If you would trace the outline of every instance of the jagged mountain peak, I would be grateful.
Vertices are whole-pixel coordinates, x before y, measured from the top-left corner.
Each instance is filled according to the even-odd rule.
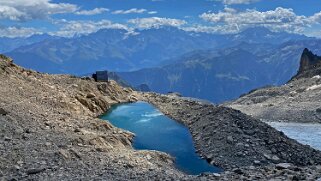
[[[309,49],[305,48],[302,54],[300,62],[300,66],[299,73],[303,73],[303,72],[312,68],[316,68],[316,64],[320,63],[321,61],[321,57],[314,54]]]
[[[302,53],[300,61],[300,66],[297,75],[292,78],[293,79],[305,78],[309,78],[317,75],[321,75],[321,56],[319,56],[315,54],[307,48],[305,48]]]

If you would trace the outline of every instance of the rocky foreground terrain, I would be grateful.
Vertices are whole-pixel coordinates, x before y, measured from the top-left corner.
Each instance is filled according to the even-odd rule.
[[[228,171],[222,174],[220,179],[235,179],[266,180],[274,178],[289,180],[316,179],[321,177],[321,152],[314,149],[308,146],[303,145],[294,140],[288,138],[283,133],[276,130],[265,123],[238,111],[230,108],[200,102],[193,100],[186,99],[171,95],[162,95],[151,93],[144,93],[143,100],[149,102],[154,105],[171,118],[180,122],[188,127],[191,131],[198,153],[210,163],[221,167]]]
[[[94,117],[103,113],[113,104],[123,102],[130,102],[135,101],[135,94],[132,90],[119,87],[115,82],[103,83],[96,83],[91,80],[85,80],[65,75],[52,75],[42,74],[21,68],[12,63],[8,57],[0,56],[0,180],[126,180],[130,179],[139,180],[162,180],[189,177],[171,167],[172,159],[166,154],[153,151],[136,151],[132,149],[131,144],[133,134],[114,127],[109,123]]]
[[[300,144],[265,124],[238,111],[224,107],[205,104],[192,100],[188,100],[174,96],[167,96],[150,93],[139,93],[127,88],[122,88],[112,81],[105,83],[97,83],[90,79],[82,79],[66,75],[53,75],[43,74],[21,68],[13,64],[12,60],[4,56],[0,57],[0,180],[271,180],[275,179],[288,180],[315,180],[321,177],[321,152]],[[218,174],[204,174],[197,176],[189,176],[175,169],[172,164],[173,160],[169,155],[154,151],[137,151],[132,148],[131,143],[134,135],[129,132],[116,128],[109,123],[96,117],[107,111],[113,104],[136,101],[141,100],[150,102],[172,118],[188,126],[192,133],[198,152],[211,163],[224,168],[225,172]]]
[[[297,74],[285,85],[278,87],[270,87],[254,90],[247,94],[232,102],[225,103],[225,105],[243,112],[256,118],[262,119],[266,121],[282,121],[291,122],[314,123],[321,123],[321,103],[320,105],[321,97],[321,57],[315,55],[307,49],[305,49],[302,54],[300,62],[300,68]]]

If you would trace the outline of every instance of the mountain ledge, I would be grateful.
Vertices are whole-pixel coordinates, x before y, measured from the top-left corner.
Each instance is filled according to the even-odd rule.
[[[321,123],[321,116],[320,112],[321,108],[320,104],[321,98],[321,57],[313,54],[309,49],[304,49],[300,61],[300,67],[298,72],[287,84],[276,87],[267,87],[253,90],[249,93],[242,96],[236,100],[223,104],[225,105],[243,112],[256,118],[268,121],[300,122],[305,123]]]

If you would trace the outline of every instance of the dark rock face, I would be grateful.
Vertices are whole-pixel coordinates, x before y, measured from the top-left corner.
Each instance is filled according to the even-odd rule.
[[[301,73],[309,69],[310,69],[316,65],[316,64],[320,62],[321,58],[321,57],[318,56],[314,54],[309,50],[306,48],[305,48],[302,54],[300,65],[299,73]]]
[[[305,48],[301,56],[299,71],[297,73],[288,83],[278,87],[268,87],[252,90],[248,94],[242,95],[239,99],[223,104],[225,105],[243,112],[256,118],[265,120],[266,121],[281,121],[307,123],[321,123],[320,111],[321,112],[320,106],[321,94],[321,57],[314,54],[308,49]]]
[[[6,111],[2,108],[0,108],[0,115],[7,115],[7,111]]]
[[[309,49],[305,48],[301,56],[300,63],[300,67],[298,72],[297,75],[292,78],[293,79],[306,78],[310,78],[316,75],[320,75],[321,73],[321,57],[316,55],[312,53]]]
[[[256,118],[265,120],[266,121],[284,121],[306,123],[321,123],[320,111],[321,112],[320,106],[321,94],[321,57],[314,54],[309,49],[305,48],[301,56],[299,69],[296,75],[292,77],[292,79],[282,86],[276,87],[265,87],[251,91],[247,94],[242,95],[239,99],[229,102],[223,104],[227,106],[241,111]]]

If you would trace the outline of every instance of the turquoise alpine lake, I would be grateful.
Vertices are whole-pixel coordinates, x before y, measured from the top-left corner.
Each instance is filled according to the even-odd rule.
[[[219,168],[211,165],[205,160],[200,158],[200,157],[196,152],[190,132],[184,125],[180,124],[164,115],[157,109],[148,103],[142,102],[136,102],[138,103],[121,104],[113,106],[111,110],[101,117],[102,119],[110,121],[115,126],[132,132],[136,135],[133,141],[133,147],[138,150],[155,150],[165,152],[169,154],[175,158],[175,164],[178,169],[188,174],[197,175],[204,172],[211,172],[217,173],[223,171]]]

